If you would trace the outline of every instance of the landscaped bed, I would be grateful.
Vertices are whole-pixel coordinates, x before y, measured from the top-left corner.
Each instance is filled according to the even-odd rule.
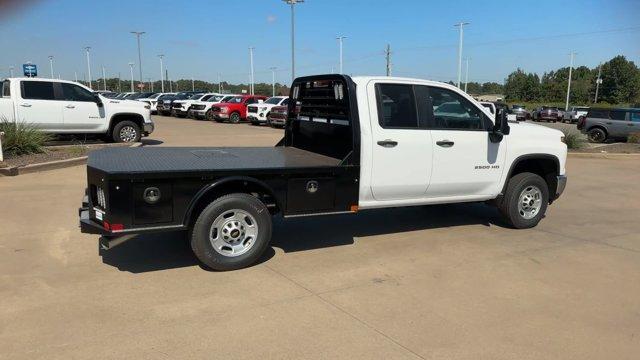
[[[584,153],[600,153],[623,154],[636,154],[640,153],[640,144],[636,143],[613,143],[611,144],[598,145],[592,144],[588,144],[592,146],[585,146],[578,149],[573,149],[569,152]]]
[[[4,161],[0,161],[0,168],[18,167],[35,164],[45,163],[53,161],[71,159],[86,156],[90,151],[106,147],[121,146],[129,146],[132,144],[124,143],[108,143],[103,144],[92,144],[88,145],[84,144],[56,146],[44,146],[44,153],[28,154],[16,156],[5,154]]]

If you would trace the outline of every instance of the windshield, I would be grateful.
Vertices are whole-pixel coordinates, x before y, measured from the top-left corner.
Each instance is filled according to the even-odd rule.
[[[522,109],[526,108],[522,105],[513,105],[512,108],[512,109],[516,110],[514,109]]]
[[[200,94],[196,94],[192,96],[188,99],[193,100],[198,100],[203,96]]]
[[[241,96],[234,96],[236,97],[232,97],[226,101],[224,102],[231,103],[242,103],[244,98]]]
[[[282,102],[282,98],[278,97],[272,97],[268,99],[263,103],[268,104],[272,104],[276,105],[280,103],[281,100]]]
[[[587,111],[590,109],[587,107],[576,107],[575,110],[578,111]]]
[[[224,97],[225,96],[217,95],[212,95],[208,99],[204,99],[208,102],[220,102]]]
[[[170,99],[174,96],[170,94],[163,94],[165,95],[161,95],[158,99],[159,100],[165,100]]]
[[[223,97],[220,101],[221,102],[229,102],[229,99],[230,101],[233,97],[234,99],[234,96],[227,96]]]

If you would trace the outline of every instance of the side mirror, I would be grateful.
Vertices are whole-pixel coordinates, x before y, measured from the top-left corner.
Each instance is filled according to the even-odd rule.
[[[510,134],[510,128],[508,122],[507,113],[506,109],[501,109],[496,116],[495,120],[495,124],[492,130],[489,134],[490,140],[495,143],[501,142],[504,136]]]
[[[104,106],[104,105],[98,94],[95,94],[94,96],[94,100],[98,107],[100,108]]]

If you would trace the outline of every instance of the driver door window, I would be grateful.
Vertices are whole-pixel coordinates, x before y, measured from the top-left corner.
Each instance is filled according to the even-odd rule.
[[[433,111],[432,123],[430,127],[434,129],[463,130],[485,130],[483,115],[479,109],[461,96],[450,90],[442,88],[431,87],[429,90],[429,95]]]
[[[68,101],[94,102],[95,102],[95,98],[93,94],[87,90],[79,86],[72,84],[66,83],[62,83],[63,96],[63,100]]]

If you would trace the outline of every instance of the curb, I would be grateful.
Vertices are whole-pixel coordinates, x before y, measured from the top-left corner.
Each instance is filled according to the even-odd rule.
[[[56,160],[48,162],[28,165],[4,168],[0,168],[0,176],[16,176],[24,174],[59,169],[86,164],[88,156],[79,157],[61,160]],[[134,144],[128,147],[138,147],[142,146],[142,142]]]
[[[630,154],[618,153],[589,153],[569,152],[567,157],[584,158],[609,159],[629,159],[640,158],[640,154],[634,153]]]

